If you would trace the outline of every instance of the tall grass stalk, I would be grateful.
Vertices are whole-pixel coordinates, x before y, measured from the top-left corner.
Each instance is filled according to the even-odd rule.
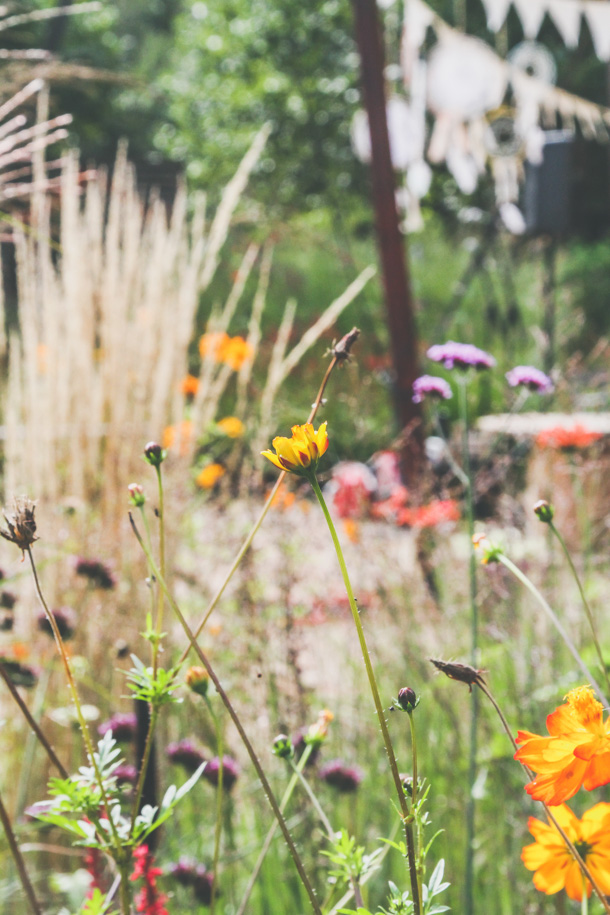
[[[10,818],[0,795],[0,818],[15,865],[21,882],[31,908],[35,915],[43,915],[43,911],[38,901],[31,881],[28,874],[23,857],[15,836],[10,820]]]

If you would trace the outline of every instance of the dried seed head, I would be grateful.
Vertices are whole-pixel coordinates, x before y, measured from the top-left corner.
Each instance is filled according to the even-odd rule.
[[[351,331],[339,340],[332,348],[332,355],[341,363],[349,360],[351,353],[351,348],[360,336],[360,330],[354,326]]]
[[[476,669],[471,666],[456,662],[448,662],[437,659],[429,658],[432,664],[440,671],[446,674],[449,678],[463,682],[469,686],[469,690],[472,691],[472,685],[479,685],[484,684],[483,674],[487,671],[479,669]]]
[[[24,553],[38,538],[36,534],[35,509],[36,503],[25,496],[14,499],[13,510],[9,513],[3,512],[8,530],[0,529],[0,535],[5,539],[16,544]]]

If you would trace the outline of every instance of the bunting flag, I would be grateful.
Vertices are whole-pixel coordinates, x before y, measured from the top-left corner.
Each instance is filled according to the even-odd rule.
[[[596,55],[599,59],[606,62],[610,61],[610,0],[483,0],[489,29],[495,33],[503,26],[511,3],[520,19],[526,38],[534,39],[537,35],[545,15],[549,16],[555,25],[567,47],[573,48],[578,45],[582,19],[586,21],[591,35]]]

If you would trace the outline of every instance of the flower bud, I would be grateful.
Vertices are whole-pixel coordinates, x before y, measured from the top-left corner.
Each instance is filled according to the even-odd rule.
[[[404,687],[399,690],[397,699],[398,703],[403,710],[410,713],[415,709],[419,702],[419,699],[414,690],[410,687]]]
[[[279,734],[274,740],[272,750],[273,754],[278,757],[284,759],[291,759],[294,755],[294,749],[290,738],[284,734]]]
[[[128,487],[130,502],[134,507],[140,507],[144,505],[146,500],[143,488],[140,484],[135,483],[131,483]]]
[[[207,670],[200,666],[193,666],[188,669],[185,676],[185,681],[188,687],[195,693],[202,697],[207,696],[209,685],[209,676]]]
[[[546,523],[551,523],[554,516],[554,508],[547,500],[539,500],[533,505],[533,510],[541,522]]]
[[[160,467],[161,463],[166,459],[166,451],[158,443],[151,441],[144,447],[144,459],[152,466],[156,468]]]

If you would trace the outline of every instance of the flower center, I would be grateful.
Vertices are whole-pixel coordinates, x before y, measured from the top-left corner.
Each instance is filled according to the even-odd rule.
[[[568,704],[580,721],[585,725],[598,721],[603,707],[600,702],[596,700],[593,692],[589,686],[583,686],[571,690],[565,697]]]
[[[575,848],[582,859],[582,860],[586,862],[587,856],[592,852],[593,846],[584,840],[582,839],[573,843]]]

